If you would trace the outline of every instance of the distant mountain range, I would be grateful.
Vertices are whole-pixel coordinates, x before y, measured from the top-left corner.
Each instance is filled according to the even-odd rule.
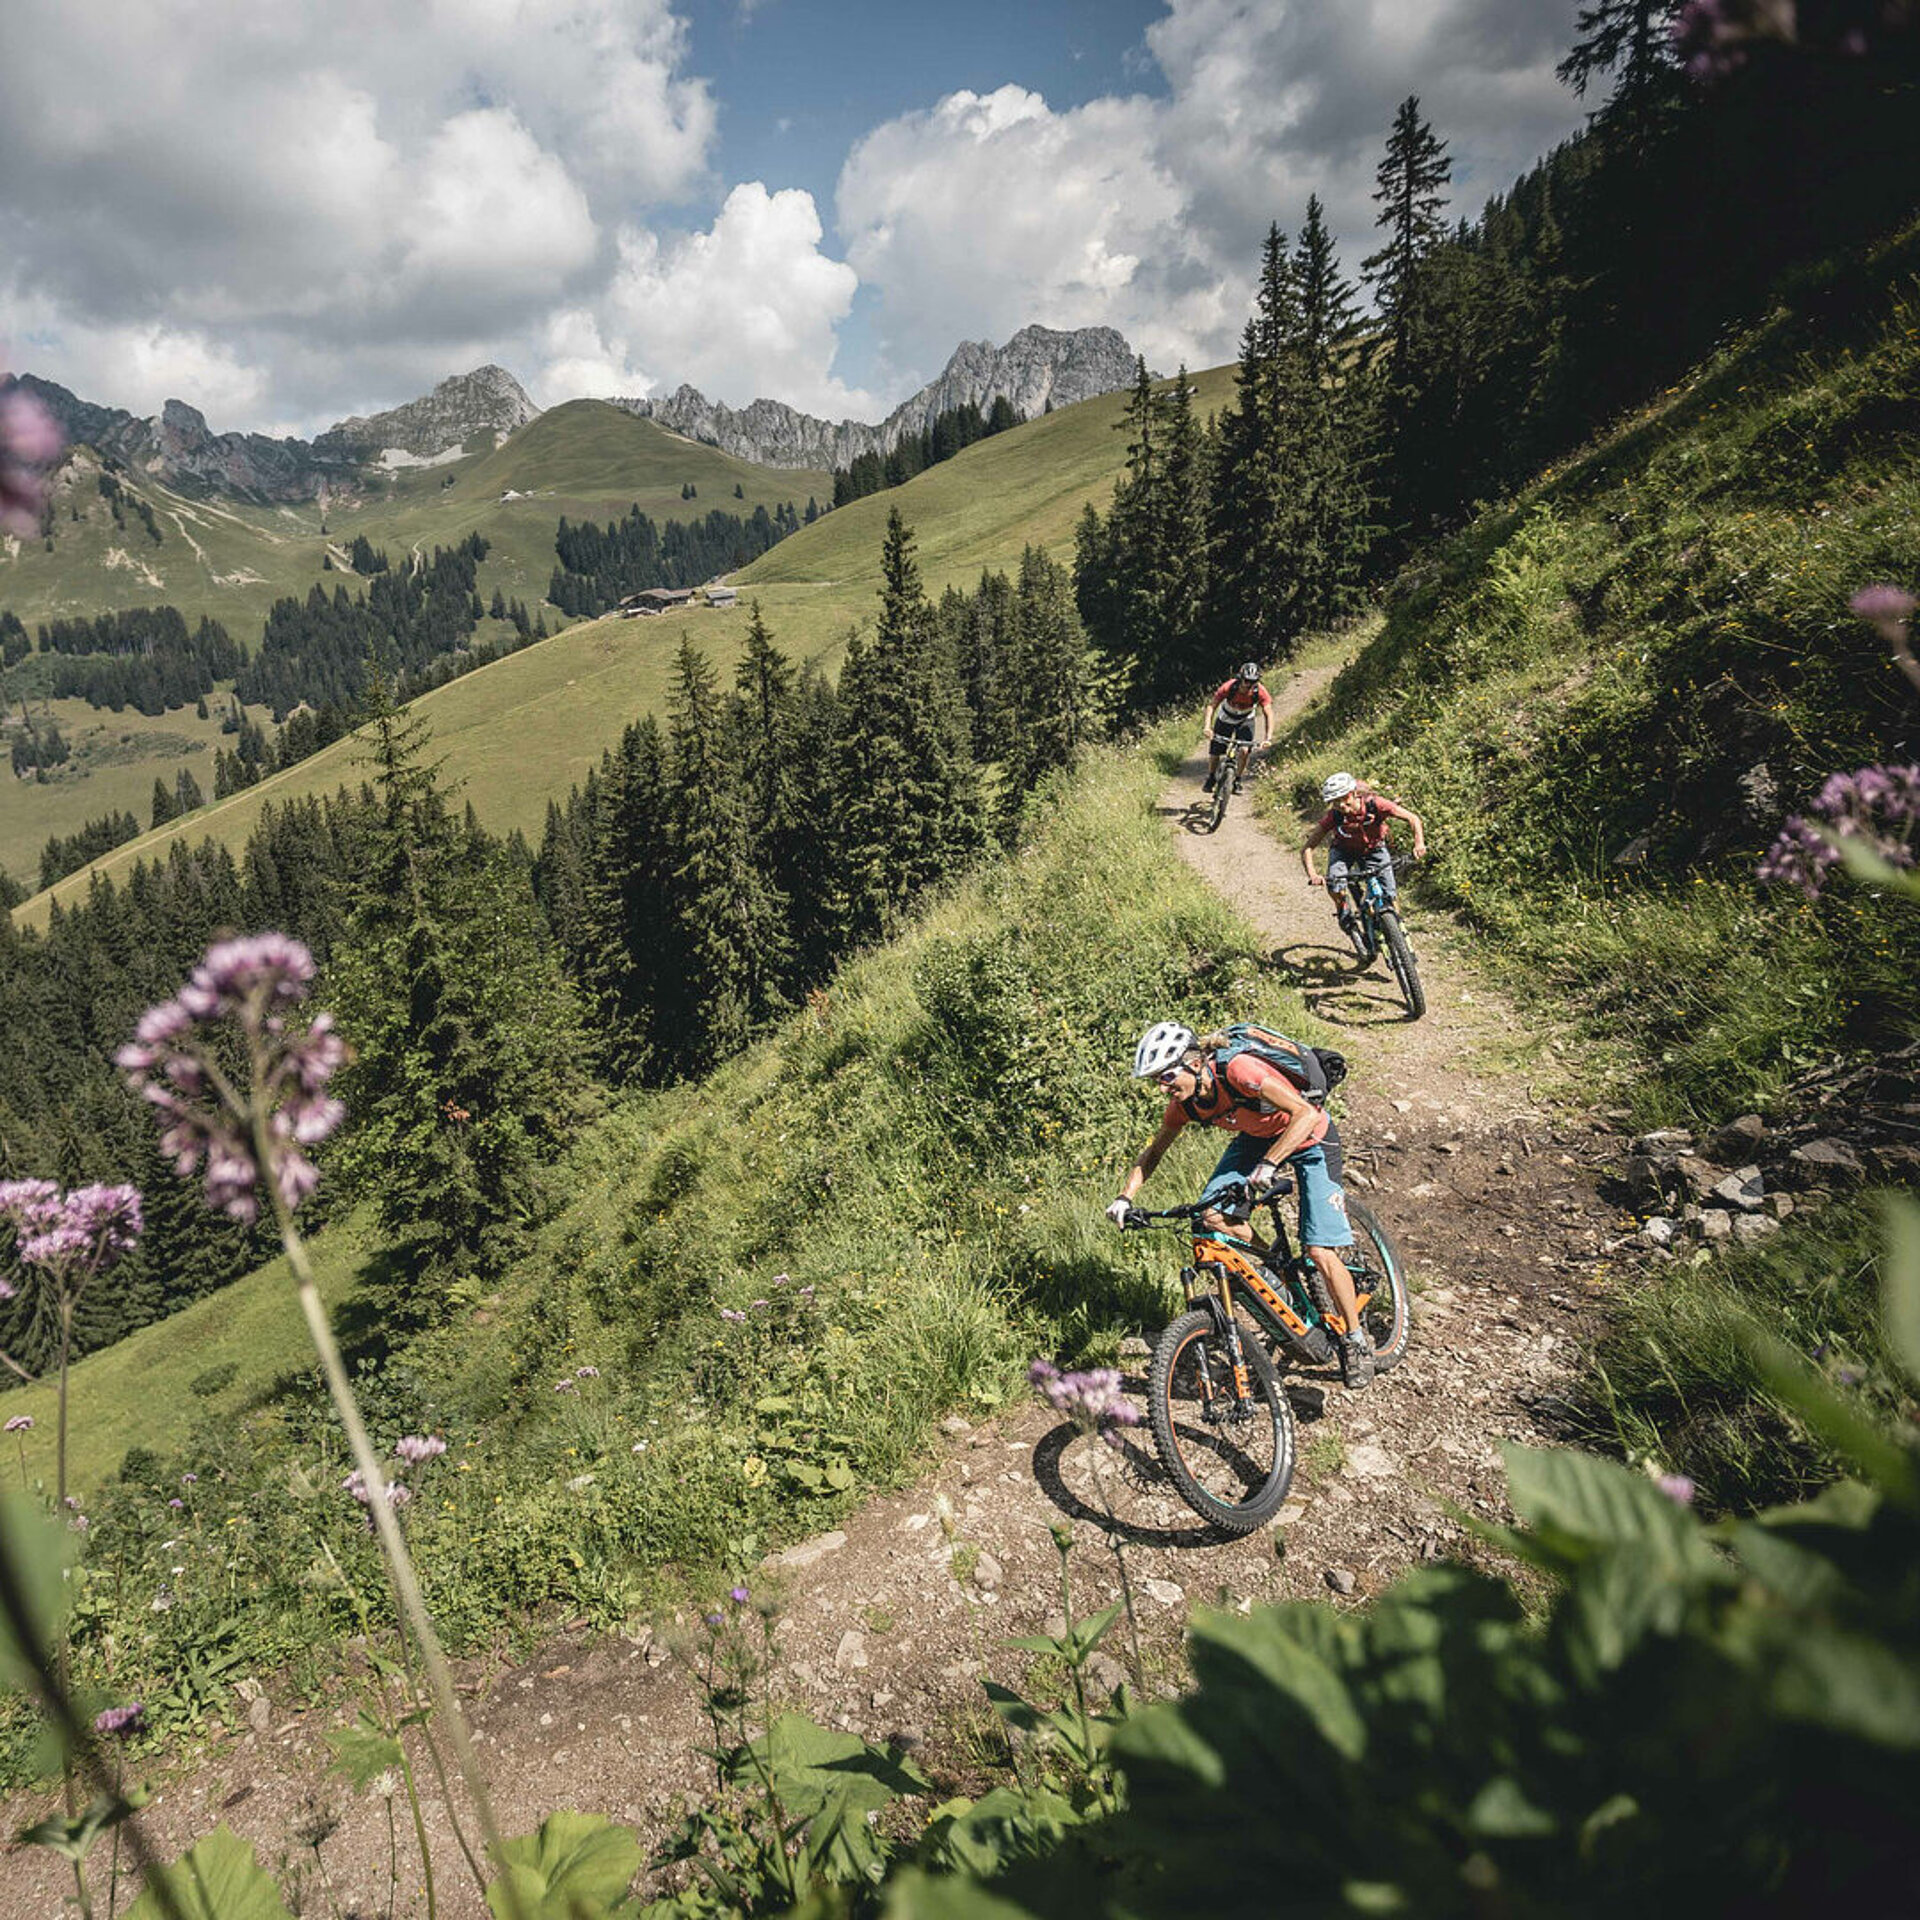
[[[307,501],[331,489],[354,489],[375,472],[452,460],[483,433],[496,445],[541,412],[511,374],[492,364],[441,382],[428,396],[386,412],[343,420],[312,441],[247,433],[215,434],[200,411],[173,398],[152,418],[98,406],[32,374],[0,383],[0,392],[15,383],[41,400],[60,422],[70,442],[86,444],[176,489],[197,494],[228,494],[264,503]],[[684,385],[666,399],[614,398],[608,403],[758,465],[792,468],[841,468],[862,452],[889,452],[903,437],[920,432],[940,413],[973,402],[985,409],[1002,396],[1027,417],[1125,386],[1134,378],[1135,356],[1122,335],[1106,327],[1063,332],[1030,325],[997,350],[985,342],[962,342],[939,377],[876,424],[828,422],[765,398],[736,411]]]
[[[738,457],[775,467],[846,468],[862,452],[889,453],[900,440],[920,432],[940,413],[975,402],[985,410],[1003,396],[1026,418],[1127,386],[1134,378],[1137,356],[1121,334],[1104,326],[1065,332],[1029,325],[998,350],[987,342],[962,342],[938,377],[875,425],[846,421],[831,423],[773,400],[759,399],[735,411],[684,385],[664,399],[615,398],[611,403]]]

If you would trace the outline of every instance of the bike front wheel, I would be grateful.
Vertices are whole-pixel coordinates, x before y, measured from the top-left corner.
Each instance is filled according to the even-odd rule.
[[[1416,962],[1396,911],[1386,910],[1379,915],[1379,922],[1391,969],[1401,990],[1410,1018],[1418,1018],[1425,1012],[1426,1002]]]
[[[1387,1232],[1368,1207],[1348,1197],[1347,1214],[1354,1233],[1354,1246],[1344,1254],[1359,1291],[1372,1294],[1361,1316],[1373,1344],[1376,1371],[1383,1372],[1398,1364],[1407,1350],[1411,1328],[1410,1300],[1404,1265]]]
[[[1214,791],[1211,797],[1208,821],[1208,832],[1217,831],[1223,820],[1232,791],[1234,779],[1232,755],[1225,755],[1221,761]]]
[[[1224,1531],[1243,1535],[1266,1523],[1280,1507],[1290,1487],[1297,1457],[1292,1408],[1256,1337],[1242,1335],[1241,1347],[1249,1391],[1244,1401],[1237,1396],[1231,1350],[1214,1314],[1194,1309],[1173,1322],[1161,1336],[1151,1360],[1148,1381],[1149,1415],[1160,1459],[1183,1499],[1199,1516]]]

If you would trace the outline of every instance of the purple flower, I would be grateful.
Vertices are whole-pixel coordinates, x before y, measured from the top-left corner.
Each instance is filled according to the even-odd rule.
[[[569,1393],[576,1391],[576,1381],[569,1376],[554,1383],[553,1391],[557,1393]]]
[[[356,1467],[342,1480],[341,1485],[358,1504],[370,1508],[372,1500],[361,1470]],[[409,1503],[413,1497],[411,1490],[398,1482],[387,1481],[383,1490],[389,1507],[397,1508]]]
[[[1792,815],[1756,871],[1762,882],[1796,885],[1811,900],[1817,898],[1828,874],[1841,860],[1840,844],[1851,840],[1897,868],[1915,864],[1911,838],[1920,818],[1920,765],[1872,765],[1829,777],[1812,805],[1815,818]]]
[[[1659,1491],[1679,1506],[1690,1507],[1693,1503],[1696,1491],[1695,1482],[1688,1476],[1676,1473],[1669,1473],[1656,1476],[1655,1483]]]
[[[170,1509],[179,1510],[184,1509],[186,1503],[182,1498],[175,1496],[169,1499],[167,1503]]]
[[[199,1478],[197,1474],[189,1472],[182,1475],[181,1480],[182,1486],[190,1486],[198,1483]]]
[[[263,1106],[273,1174],[280,1199],[291,1210],[311,1193],[319,1176],[303,1150],[328,1137],[344,1116],[344,1107],[324,1091],[347,1052],[328,1015],[322,1012],[301,1034],[287,1031],[286,1012],[305,998],[315,971],[308,949],[281,933],[268,933],[212,946],[178,995],[141,1016],[134,1040],[115,1057],[129,1081],[167,1122],[161,1143],[183,1178],[203,1165],[207,1203],[247,1223],[258,1217],[260,1170],[256,1164],[253,1101],[225,1077],[211,1051],[214,1032],[235,1023],[246,1042],[255,1080],[251,1096]]]
[[[1877,584],[1860,589],[1850,599],[1849,606],[1857,616],[1875,625],[1906,622],[1920,603],[1913,594],[1901,588],[1886,584]]]
[[[40,1179],[0,1183],[0,1213],[14,1224],[21,1261],[53,1271],[72,1290],[113,1265],[136,1244],[143,1226],[141,1195],[131,1186],[90,1185],[63,1195],[54,1183]]]
[[[744,1312],[729,1308],[721,1308],[718,1315],[724,1321],[731,1323],[743,1323],[747,1317]]]
[[[60,427],[48,410],[31,395],[16,386],[0,395],[0,529],[27,539],[39,531],[46,495],[45,471],[59,456],[65,443]]]
[[[32,1429],[35,1423],[32,1416],[24,1415],[15,1415],[6,1421],[4,1430],[9,1433],[16,1433]]]
[[[125,1706],[106,1709],[97,1715],[94,1722],[95,1730],[105,1738],[130,1739],[141,1730],[144,1723],[144,1706],[138,1702]]]
[[[585,1365],[576,1369],[576,1379],[592,1379],[601,1377],[599,1368],[591,1365]]]
[[[730,1590],[730,1597],[736,1604],[746,1604],[750,1598],[750,1592],[745,1586],[736,1586]]]
[[[1065,1373],[1043,1358],[1037,1358],[1029,1368],[1029,1381],[1055,1410],[1067,1416],[1082,1432],[1095,1433],[1116,1448],[1122,1445],[1120,1429],[1140,1424],[1140,1413],[1124,1396],[1119,1371],[1108,1367]]]
[[[411,1465],[417,1465],[446,1452],[446,1442],[438,1436],[407,1435],[401,1438],[395,1446],[395,1456]]]

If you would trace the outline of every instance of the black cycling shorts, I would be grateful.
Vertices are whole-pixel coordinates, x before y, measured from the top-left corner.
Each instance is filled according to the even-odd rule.
[[[1212,735],[1212,749],[1217,753],[1234,744],[1252,744],[1254,736],[1254,719],[1250,716],[1245,720],[1237,723],[1216,718]]]

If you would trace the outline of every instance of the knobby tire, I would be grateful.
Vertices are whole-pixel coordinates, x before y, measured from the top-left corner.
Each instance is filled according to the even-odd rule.
[[[1293,1411],[1257,1336],[1242,1329],[1242,1350],[1252,1386],[1252,1419],[1242,1424],[1205,1421],[1197,1357],[1204,1352],[1214,1388],[1230,1404],[1234,1377],[1229,1349],[1213,1313],[1199,1308],[1179,1317],[1163,1332],[1151,1358],[1148,1380],[1149,1415],[1160,1459],[1183,1500],[1202,1518],[1223,1531],[1244,1535],[1269,1521],[1285,1499],[1295,1470],[1296,1449]]]
[[[1425,1012],[1426,1002],[1416,963],[1396,910],[1383,910],[1379,915],[1379,922],[1388,953],[1389,963],[1399,985],[1408,1010],[1409,1018],[1417,1019]]]
[[[1361,1317],[1374,1343],[1376,1372],[1384,1372],[1397,1365],[1407,1350],[1411,1328],[1410,1300],[1403,1261],[1383,1227],[1368,1207],[1348,1197],[1347,1214],[1355,1235],[1355,1246],[1349,1258],[1349,1266],[1362,1265],[1373,1283],[1373,1296]]]
[[[1222,823],[1232,791],[1231,755],[1223,756],[1221,769],[1211,801],[1208,828],[1209,833],[1216,832]]]

